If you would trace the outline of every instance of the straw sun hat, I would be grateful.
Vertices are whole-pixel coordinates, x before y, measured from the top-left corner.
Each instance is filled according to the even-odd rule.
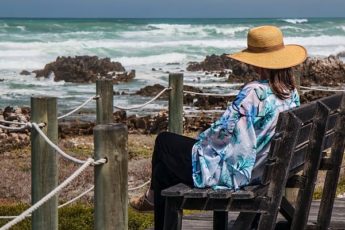
[[[307,55],[307,51],[303,46],[292,44],[284,45],[283,39],[283,35],[280,29],[274,26],[261,26],[250,29],[247,36],[247,49],[240,52],[229,55],[227,56],[229,57],[242,62],[255,66],[270,69],[279,69],[291,67],[295,66],[301,63],[306,59]]]

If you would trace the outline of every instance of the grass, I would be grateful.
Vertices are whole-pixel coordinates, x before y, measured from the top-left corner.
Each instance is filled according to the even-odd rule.
[[[338,185],[337,184],[336,196],[340,195],[345,193],[345,176],[341,178],[340,179]],[[313,195],[313,199],[320,199],[322,198],[323,188],[321,185],[320,187],[316,187],[316,188]]]
[[[93,207],[88,205],[80,204],[77,204],[66,207],[59,210],[59,230],[93,230]],[[129,209],[128,213],[129,223],[129,230],[144,230],[152,226],[153,222],[153,213],[144,213],[146,214],[139,213],[130,208]],[[0,216],[4,216],[17,215],[24,211],[24,210],[28,208],[28,205],[20,204],[0,205]],[[28,218],[14,226],[11,230],[31,230],[31,218]],[[0,227],[7,223],[9,220],[0,219]]]

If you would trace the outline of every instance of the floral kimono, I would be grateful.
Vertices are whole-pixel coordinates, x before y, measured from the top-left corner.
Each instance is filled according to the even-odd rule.
[[[266,157],[269,150],[270,142],[274,134],[279,112],[281,112],[300,105],[299,96],[296,90],[292,92],[290,98],[283,100],[278,98],[272,91],[267,80],[261,80],[246,84],[221,117],[206,130],[199,135],[196,142],[193,147],[192,152],[193,181],[195,186],[200,188],[209,187],[216,189],[226,188],[237,189],[250,183],[259,181],[262,173]]]

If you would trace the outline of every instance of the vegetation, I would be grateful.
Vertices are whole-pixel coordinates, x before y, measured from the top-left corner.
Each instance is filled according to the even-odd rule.
[[[65,207],[59,210],[59,230],[93,230],[93,207],[88,205],[80,204],[77,204]],[[129,230],[143,230],[148,228],[152,226],[153,220],[153,213],[139,213],[130,208],[129,209]],[[0,216],[6,216],[17,215],[21,213],[28,208],[28,205],[22,204],[11,204],[9,205],[0,205]],[[11,230],[31,230],[31,218],[28,218],[14,226]],[[11,220],[0,219],[0,227]]]

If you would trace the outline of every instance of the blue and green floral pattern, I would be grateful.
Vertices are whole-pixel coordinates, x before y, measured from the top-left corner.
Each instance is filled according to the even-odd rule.
[[[225,188],[236,189],[249,184],[251,182],[253,169],[257,168],[255,175],[260,175],[261,168],[269,150],[270,141],[273,136],[279,113],[289,109],[300,105],[299,96],[296,90],[292,92],[290,98],[283,100],[279,99],[272,91],[269,85],[268,81],[255,81],[245,85],[234,100],[229,106],[222,116],[205,131],[198,136],[197,141],[192,150],[192,161],[194,185],[201,188],[210,187],[217,189]]]

